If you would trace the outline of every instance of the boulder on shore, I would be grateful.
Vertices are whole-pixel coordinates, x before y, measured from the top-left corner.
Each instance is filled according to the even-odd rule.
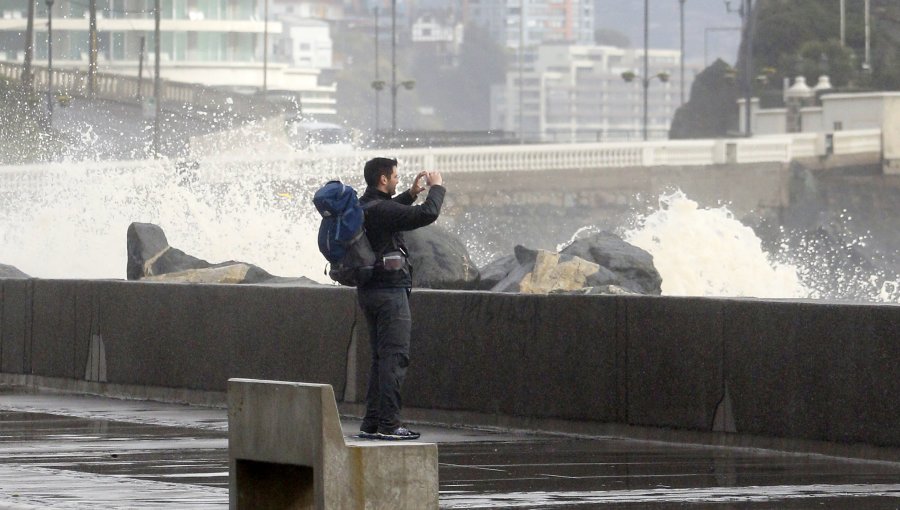
[[[479,271],[471,259],[465,245],[459,238],[443,228],[433,224],[428,226],[404,233],[404,239],[409,252],[409,261],[413,268],[413,287],[440,289],[472,289],[477,286],[479,279]]]
[[[610,232],[597,232],[576,240],[564,248],[560,253],[564,261],[567,256],[578,257],[595,263],[610,271],[609,280],[598,285],[615,285],[631,292],[648,295],[660,295],[662,279],[653,263],[653,257],[649,252],[628,243],[617,235]]]
[[[661,295],[661,279],[653,264],[652,256],[645,251],[627,243],[618,236],[608,232],[598,232],[575,241],[557,253],[516,246],[514,255],[500,258],[482,269],[482,288],[497,292],[548,293],[632,294]]]
[[[167,239],[161,227],[148,223],[132,223],[127,229],[127,249],[128,255],[126,272],[128,280],[139,280],[198,283],[265,283],[305,285],[317,283],[305,277],[289,278],[274,276],[257,266],[241,262],[231,261],[213,264],[205,260],[194,257],[176,248],[169,246]]]
[[[31,277],[13,266],[4,264],[0,264],[0,279],[27,279]]]

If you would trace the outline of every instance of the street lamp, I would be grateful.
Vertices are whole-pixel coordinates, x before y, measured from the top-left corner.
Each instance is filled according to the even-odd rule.
[[[397,92],[401,87],[411,91],[415,85],[415,80],[408,80],[398,83],[396,75],[396,12],[397,0],[392,0],[392,51],[391,62],[392,72],[391,81],[392,103],[392,126],[391,124],[392,133],[396,134],[396,116],[397,110],[396,106],[397,100]],[[373,89],[376,82],[373,82]],[[380,89],[376,88],[376,91]]]
[[[264,22],[263,47],[263,81],[262,90],[264,94],[267,92],[268,58],[268,41],[269,29],[268,25],[269,19],[268,14],[269,2],[268,0],[264,0],[264,12],[263,16]]]
[[[52,9],[54,0],[44,0],[47,6],[48,24],[48,81],[47,98],[49,118],[48,119],[48,126],[52,121],[53,106],[52,97],[53,78],[52,67]]]
[[[731,0],[725,0],[726,8],[728,13],[736,12],[741,16],[743,32],[746,38],[744,42],[744,77],[743,84],[744,88],[745,112],[745,136],[752,137],[751,124],[751,103],[753,75],[753,65],[752,60],[754,32],[752,0],[741,0],[741,6],[734,10],[731,5]]]
[[[685,0],[679,0],[680,6],[680,104],[683,105],[685,101],[685,35],[684,12]]]
[[[661,83],[667,83],[670,77],[668,72],[661,72],[650,77],[649,72],[649,0],[644,0],[644,39],[643,72],[641,78],[643,89],[643,141],[648,140],[648,94],[650,82],[655,78],[660,80]],[[627,82],[631,82],[638,78],[637,74],[630,71],[626,71],[620,76]]]
[[[670,74],[664,71],[648,77],[642,77],[631,71],[626,71],[621,74],[622,79],[629,84],[639,78],[640,78],[643,88],[644,109],[643,112],[643,140],[648,140],[648,93],[650,84],[653,79],[657,79],[662,83],[667,83],[670,78]]]
[[[374,133],[377,135],[380,125],[380,93],[383,89],[385,85],[384,81],[380,80],[379,71],[379,10],[377,6],[374,9],[374,36],[375,34],[374,46],[375,56],[374,60],[375,72],[375,81],[373,81],[371,85],[375,92],[375,126]]]

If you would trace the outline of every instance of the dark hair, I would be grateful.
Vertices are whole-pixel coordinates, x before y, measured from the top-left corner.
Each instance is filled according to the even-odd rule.
[[[366,183],[369,186],[376,187],[379,183],[380,178],[382,175],[390,179],[394,168],[398,163],[396,159],[377,157],[366,162],[364,169],[364,175]]]

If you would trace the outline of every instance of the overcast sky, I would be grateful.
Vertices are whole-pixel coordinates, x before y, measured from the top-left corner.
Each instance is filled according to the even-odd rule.
[[[728,31],[714,31],[705,29],[716,27],[740,27],[741,19],[737,13],[727,13],[725,0],[685,0],[685,22],[686,60],[694,65],[702,65],[704,58],[704,38],[708,32],[708,59],[710,63],[718,57],[734,65],[740,41],[740,32],[736,30]],[[643,43],[643,12],[644,0],[595,0],[596,24],[598,28],[609,28],[623,32],[630,38],[632,47],[641,47]],[[679,0],[649,0],[649,16],[650,46],[656,48],[670,48],[677,49],[679,45]],[[732,6],[740,5],[740,0],[732,0]]]

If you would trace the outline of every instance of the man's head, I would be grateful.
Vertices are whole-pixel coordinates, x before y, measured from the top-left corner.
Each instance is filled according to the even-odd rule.
[[[399,175],[397,171],[397,160],[388,158],[375,158],[370,160],[365,164],[364,173],[366,184],[392,196],[395,194],[399,179]]]

